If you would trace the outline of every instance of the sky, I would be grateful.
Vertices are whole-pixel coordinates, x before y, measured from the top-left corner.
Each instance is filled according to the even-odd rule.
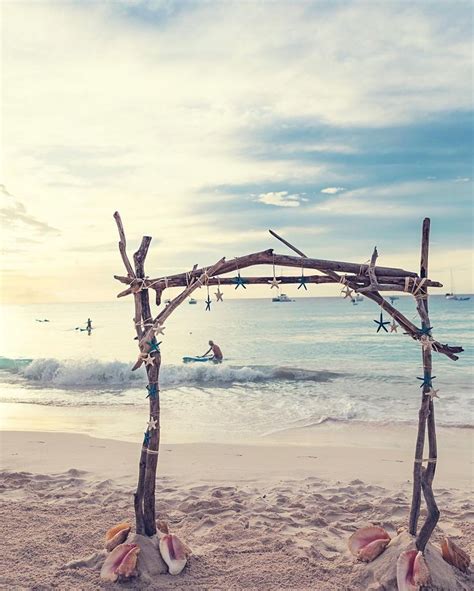
[[[144,234],[154,236],[145,271],[155,277],[186,271],[196,263],[202,265],[272,247],[288,254],[267,232],[271,227],[312,257],[364,263],[377,244],[380,264],[418,271],[421,224],[425,216],[432,218],[430,276],[449,287],[452,268],[458,293],[473,293],[473,246],[472,5],[468,2],[403,1],[186,1],[180,0],[18,1],[2,3],[2,147],[0,205],[2,260],[2,301],[22,303],[113,300],[122,287],[112,277],[125,272],[118,252],[114,210],[121,212],[131,255]],[[308,295],[337,295],[335,286],[311,287]],[[258,285],[244,296],[270,297],[270,289]],[[271,268],[248,271],[271,275]]]

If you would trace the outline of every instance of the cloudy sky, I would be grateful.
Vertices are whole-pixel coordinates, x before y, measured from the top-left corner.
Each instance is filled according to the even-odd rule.
[[[3,106],[1,207],[4,300],[25,302],[110,300],[120,288],[111,275],[123,272],[112,213],[121,211],[132,252],[144,233],[154,236],[147,271],[154,276],[189,270],[194,263],[211,264],[224,255],[229,258],[273,246],[284,252],[266,232],[273,227],[313,257],[364,262],[377,244],[382,264],[417,269],[421,220],[425,215],[432,218],[431,276],[449,284],[449,268],[454,269],[458,291],[473,292],[472,277],[472,13],[470,2],[317,1],[307,2],[134,0],[51,2],[17,0],[3,3]],[[322,287],[320,295],[336,294],[334,287]],[[250,295],[269,295],[257,287]]]

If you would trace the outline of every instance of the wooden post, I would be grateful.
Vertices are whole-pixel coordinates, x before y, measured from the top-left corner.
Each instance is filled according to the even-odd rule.
[[[426,345],[422,348],[423,376],[422,396],[419,414],[418,431],[415,449],[415,457],[413,471],[413,488],[411,508],[409,522],[409,530],[412,535],[416,535],[420,510],[422,491],[426,501],[428,512],[428,516],[417,538],[416,543],[419,550],[423,551],[439,518],[439,512],[432,491],[432,484],[436,468],[437,454],[437,446],[433,397],[429,395],[432,389],[432,353],[429,341],[431,335],[426,335]],[[420,280],[425,279],[428,275],[430,219],[426,217],[423,222],[420,270]],[[421,319],[422,331],[429,333],[430,325],[427,288],[421,286],[416,296],[417,302],[417,309]],[[422,466],[426,431],[428,426],[428,465],[426,469]]]

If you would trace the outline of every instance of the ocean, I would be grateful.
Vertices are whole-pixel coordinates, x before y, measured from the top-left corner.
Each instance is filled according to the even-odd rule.
[[[421,346],[398,328],[398,333],[375,332],[380,309],[366,298],[356,306],[341,298],[300,298],[290,303],[272,303],[270,298],[214,301],[210,312],[205,311],[204,297],[199,293],[197,305],[183,304],[167,322],[162,342],[161,397],[162,415],[162,435],[164,442],[255,442],[279,432],[331,423],[416,423],[420,400]],[[129,371],[137,356],[132,300],[119,300],[108,303],[58,304],[3,306],[0,369],[0,396],[2,428],[73,431],[134,441],[140,437],[148,417],[144,370]],[[450,301],[441,296],[430,297],[430,314],[436,340],[465,347],[457,362],[433,352],[433,371],[440,399],[436,401],[438,425],[472,427],[474,423],[473,368],[473,301]],[[209,338],[221,346],[226,361],[220,366],[208,363],[182,364],[182,356],[204,354]],[[395,304],[407,317],[417,322],[414,300],[402,296]],[[90,316],[95,327],[91,335],[79,330]]]

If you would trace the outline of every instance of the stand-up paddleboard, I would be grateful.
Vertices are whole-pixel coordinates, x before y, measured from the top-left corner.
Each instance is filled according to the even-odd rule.
[[[203,362],[206,362],[211,360],[211,358],[207,357],[197,357],[189,356],[185,356],[181,359],[183,359],[183,363]]]

